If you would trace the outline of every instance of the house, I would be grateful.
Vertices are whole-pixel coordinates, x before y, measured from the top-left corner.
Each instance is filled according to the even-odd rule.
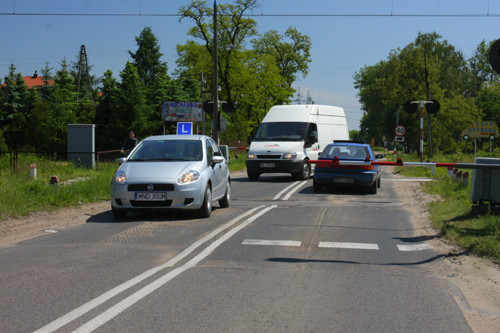
[[[33,76],[24,76],[23,78],[28,89],[32,89],[33,87],[37,87],[45,85],[44,81],[43,76],[38,76],[37,71],[36,70]],[[49,85],[53,85],[54,84],[54,80],[49,80],[47,81]],[[4,83],[0,85],[0,88],[5,86],[6,84]]]

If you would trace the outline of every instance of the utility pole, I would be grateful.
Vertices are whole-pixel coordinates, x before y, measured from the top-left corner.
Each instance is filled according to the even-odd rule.
[[[427,112],[428,127],[429,137],[429,148],[430,158],[434,157],[433,156],[432,136],[431,117],[430,112]],[[426,54],[424,49],[424,64],[425,76],[426,96],[426,101],[430,101],[429,93],[429,89],[428,72],[426,62]]]
[[[214,64],[213,73],[213,91],[212,95],[213,101],[212,134],[212,137],[217,144],[219,144],[220,118],[219,112],[218,89],[218,56],[217,33],[217,5],[216,0],[214,0],[214,13],[213,18],[214,32],[213,43],[214,47],[213,56]]]
[[[201,92],[202,104],[204,105],[205,100],[204,93],[205,95],[204,84],[206,83],[203,72],[201,74],[200,85],[201,83]],[[206,129],[206,113],[204,109],[203,108],[202,115],[202,134],[205,135]]]
[[[86,72],[88,83],[87,81],[88,87],[88,95],[94,106],[95,106],[95,103],[92,96],[91,85],[90,76],[87,57],[85,45],[81,45],[80,55],[79,60],[78,81],[77,86],[77,101],[75,102],[79,103],[79,97],[82,71],[83,61],[85,64],[85,74]]]

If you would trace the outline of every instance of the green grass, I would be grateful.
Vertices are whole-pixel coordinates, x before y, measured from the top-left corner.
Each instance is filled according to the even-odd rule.
[[[117,165],[113,163],[101,163],[98,171],[92,169],[77,167],[70,163],[53,161],[28,155],[19,155],[16,172],[11,171],[9,155],[2,155],[0,159],[0,219],[21,216],[38,211],[49,211],[70,206],[76,206],[83,203],[94,202],[109,199],[109,186],[112,176],[116,170]],[[37,180],[30,179],[30,167],[32,163],[36,164],[37,174]],[[61,183],[52,185],[49,180],[53,176],[58,176]],[[69,182],[76,179],[84,180]]]
[[[441,200],[429,203],[428,207],[432,223],[441,233],[442,237],[458,245],[466,251],[476,255],[486,257],[497,263],[500,263],[500,212],[485,211],[479,212],[475,210],[470,199],[472,169],[462,171],[468,171],[470,175],[469,185],[465,188],[460,181],[453,181],[451,177],[447,177],[447,168],[436,168],[436,174],[432,175],[429,168],[419,167],[397,167],[395,171],[405,176],[420,177],[432,177],[435,181],[422,184],[422,190],[430,194],[439,195]],[[438,156],[434,160],[438,162],[462,162],[469,163],[474,161],[474,155],[456,155]],[[403,156],[403,161],[415,160],[414,156]],[[489,157],[499,157],[492,154]],[[477,156],[486,156],[484,153]]]

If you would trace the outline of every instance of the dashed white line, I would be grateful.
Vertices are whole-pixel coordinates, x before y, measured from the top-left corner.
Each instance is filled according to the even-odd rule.
[[[351,249],[372,250],[379,250],[379,248],[378,244],[364,243],[339,242],[319,242],[319,247],[322,248],[334,248]]]
[[[242,244],[247,245],[260,245],[281,246],[287,246],[300,247],[301,245],[301,241],[283,240],[265,240],[251,239],[247,239],[242,242]]]
[[[430,245],[426,243],[418,243],[420,244],[404,245],[397,245],[398,249],[403,252],[415,251],[430,250],[432,249]]]

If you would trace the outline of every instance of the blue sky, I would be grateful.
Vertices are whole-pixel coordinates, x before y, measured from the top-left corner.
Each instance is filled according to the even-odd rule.
[[[357,129],[363,112],[360,108],[353,82],[353,75],[362,68],[386,59],[391,50],[401,48],[414,41],[419,32],[425,33],[436,32],[469,58],[482,40],[490,41],[500,39],[500,0],[258,0],[259,7],[253,12],[260,34],[273,29],[282,33],[291,25],[310,37],[312,42],[310,70],[306,78],[300,77],[294,86],[301,91],[304,100],[309,93],[316,104],[338,105],[344,107],[350,129]],[[128,50],[135,52],[137,48],[135,39],[144,27],[150,26],[159,42],[170,72],[175,69],[176,45],[185,43],[190,38],[186,32],[192,24],[188,19],[180,22],[176,15],[180,7],[191,1],[185,0],[0,0],[0,79],[7,75],[10,64],[14,63],[18,72],[26,76],[42,69],[48,61],[49,66],[57,70],[62,59],[77,61],[81,45],[85,45],[89,62],[93,67],[92,74],[100,76],[109,68],[117,78],[129,57]],[[64,14],[101,14],[97,15],[68,15]],[[207,5],[213,6],[213,0],[208,0]],[[229,1],[217,0],[218,5]],[[162,14],[155,17],[149,14]]]

